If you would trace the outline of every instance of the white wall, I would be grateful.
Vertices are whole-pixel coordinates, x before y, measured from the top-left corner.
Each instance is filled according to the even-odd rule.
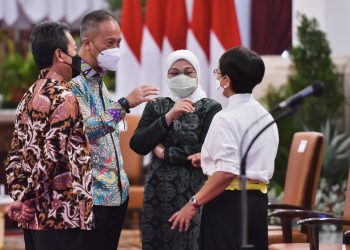
[[[326,33],[329,42],[333,53],[333,55],[350,55],[350,32],[349,28],[350,24],[350,0],[293,0],[293,44],[296,44],[296,28],[298,24],[297,13],[299,12],[305,14],[308,18],[313,17],[317,19],[320,25],[320,29]]]

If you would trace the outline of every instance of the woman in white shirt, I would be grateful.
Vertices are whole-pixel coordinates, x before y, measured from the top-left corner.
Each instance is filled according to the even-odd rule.
[[[240,203],[241,190],[239,184],[240,162],[241,157],[240,152],[244,152],[252,138],[267,124],[273,119],[266,109],[254,99],[251,93],[254,87],[261,82],[265,71],[264,63],[258,54],[244,47],[236,47],[225,52],[220,58],[218,68],[214,72],[224,96],[228,98],[228,106],[220,112],[216,114],[211,124],[201,151],[201,165],[203,172],[210,177],[205,184],[190,200],[183,208],[174,214],[169,220],[172,224],[172,230],[179,226],[180,231],[187,230],[191,219],[198,207],[203,206],[200,234],[200,249],[204,250],[211,249],[240,249],[241,222]],[[267,185],[272,177],[274,169],[274,163],[278,146],[278,135],[277,126],[273,125],[264,132],[253,145],[248,154],[246,169],[248,196],[248,243],[254,245],[255,249],[264,250],[268,248],[267,225]],[[192,156],[193,164],[197,165],[196,156]],[[243,135],[249,127],[249,131],[242,142]]]

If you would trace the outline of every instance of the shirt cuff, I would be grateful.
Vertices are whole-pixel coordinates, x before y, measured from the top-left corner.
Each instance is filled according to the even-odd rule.
[[[117,127],[118,122],[124,118],[126,114],[126,112],[122,109],[120,109],[120,113],[118,117],[119,120],[115,120],[113,115],[109,112],[110,109],[105,112],[101,114],[101,120],[106,124],[111,127]]]
[[[240,173],[240,169],[239,164],[233,162],[223,161],[218,161],[216,164],[216,171],[218,171],[230,173],[235,175],[239,175]]]
[[[112,116],[115,121],[119,121],[122,115],[122,113],[121,109],[108,109],[107,112]]]

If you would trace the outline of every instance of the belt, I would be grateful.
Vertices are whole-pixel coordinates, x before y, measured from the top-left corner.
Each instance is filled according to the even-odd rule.
[[[263,182],[253,180],[249,180],[249,178],[246,182],[246,189],[249,190],[258,190],[265,194],[267,193],[267,184]],[[241,190],[239,177],[232,180],[232,181],[226,188],[226,190]]]

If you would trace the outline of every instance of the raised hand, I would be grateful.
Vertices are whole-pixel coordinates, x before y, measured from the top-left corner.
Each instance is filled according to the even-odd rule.
[[[190,113],[194,112],[195,108],[194,109],[193,102],[189,99],[185,98],[183,99],[179,99],[179,100],[175,102],[175,104],[171,110],[165,115],[166,123],[167,121],[168,126],[183,113]]]
[[[152,85],[143,85],[141,86],[136,88],[128,94],[125,98],[128,100],[130,108],[133,108],[144,102],[153,101],[154,101],[154,98],[151,98],[150,96],[159,94],[159,89],[156,87]]]

